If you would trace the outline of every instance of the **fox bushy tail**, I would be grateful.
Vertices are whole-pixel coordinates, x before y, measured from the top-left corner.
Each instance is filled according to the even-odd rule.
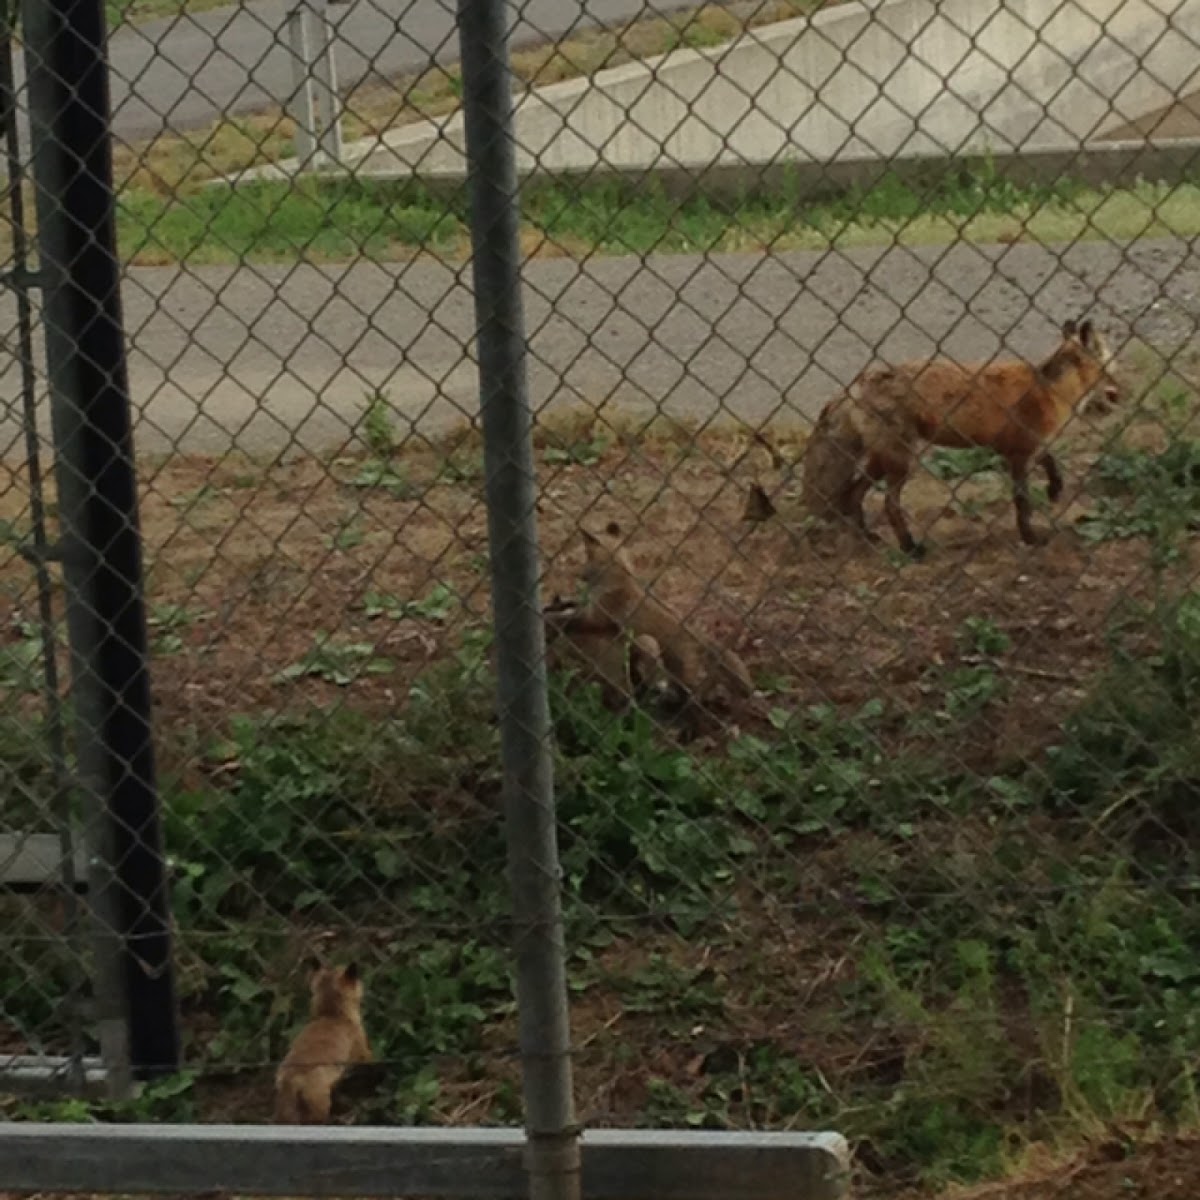
[[[828,403],[821,412],[810,436],[803,460],[802,499],[806,512],[817,519],[828,520],[847,516],[850,493],[859,471],[864,450],[864,440],[854,421],[853,407],[848,396],[842,396]]]

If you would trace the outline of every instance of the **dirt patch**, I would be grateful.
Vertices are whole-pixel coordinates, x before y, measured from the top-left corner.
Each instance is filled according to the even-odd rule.
[[[1049,545],[1032,551],[1018,542],[1005,484],[995,475],[963,480],[914,479],[905,497],[917,535],[932,546],[927,561],[903,562],[887,540],[872,548],[849,536],[809,534],[790,495],[790,479],[759,468],[754,451],[727,435],[711,434],[692,445],[598,439],[589,432],[566,451],[542,450],[539,514],[547,594],[574,595],[583,558],[579,522],[621,524],[638,574],[706,634],[738,649],[781,704],[806,706],[829,703],[851,712],[873,698],[909,714],[928,708],[942,670],[959,659],[964,623],[985,621],[1010,643],[1003,656],[1010,685],[1007,704],[959,753],[964,769],[980,771],[1042,747],[1106,657],[1105,630],[1116,608],[1143,600],[1151,583],[1144,541],[1089,545],[1072,528],[1088,503],[1078,483],[1088,453],[1076,457],[1069,502],[1041,518],[1057,530]],[[418,674],[490,616],[486,522],[476,448],[403,452],[388,466],[366,455],[261,469],[235,460],[172,459],[144,476],[142,495],[156,705],[163,728],[215,733],[230,713],[326,704],[345,691],[362,710],[395,710]],[[25,560],[10,552],[0,578],[17,603],[9,644],[25,640],[36,610]],[[740,523],[745,486],[760,477],[774,489],[782,518],[756,530]],[[13,485],[0,503],[1,515],[16,529],[25,518],[23,488]]]

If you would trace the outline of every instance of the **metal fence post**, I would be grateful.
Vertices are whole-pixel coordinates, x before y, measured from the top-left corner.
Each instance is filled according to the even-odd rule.
[[[292,66],[293,88],[288,110],[295,124],[294,142],[298,167],[302,170],[310,167],[317,148],[319,132],[317,107],[313,84],[311,10],[308,4],[302,0],[287,13],[287,34]]]
[[[341,160],[343,143],[341,117],[341,101],[338,89],[334,30],[329,17],[327,0],[301,0],[287,14],[287,34],[292,63],[293,89],[288,108],[296,127],[295,138],[296,157],[301,168],[338,164]]]
[[[167,891],[158,814],[139,525],[115,229],[103,0],[25,0],[23,16],[38,220],[39,267],[62,539],[49,552],[63,562],[78,772],[93,837],[93,904],[122,951],[119,964],[98,962],[102,1036],[116,1042],[127,1029],[130,1063],[140,1079],[178,1068],[179,1054]]]
[[[341,162],[343,146],[341,115],[341,100],[338,89],[334,28],[330,19],[328,0],[311,0],[315,18],[314,49],[314,78],[318,124],[318,143],[321,164],[335,166]]]
[[[513,909],[530,1193],[532,1200],[579,1200],[580,1154],[574,1107],[558,857],[535,507],[536,491],[527,382],[518,236],[518,194],[504,0],[458,0],[458,15],[464,87],[463,102],[470,177],[473,271],[501,729],[508,858]]]

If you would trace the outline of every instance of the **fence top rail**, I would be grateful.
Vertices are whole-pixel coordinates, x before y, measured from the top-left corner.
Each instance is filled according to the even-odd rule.
[[[0,1124],[0,1190],[183,1194],[203,1190],[253,1195],[370,1196],[392,1195],[467,1196],[520,1200],[527,1194],[524,1132],[516,1129],[472,1128],[101,1125],[77,1126],[43,1123]],[[583,1137],[584,1192],[595,1200],[753,1200],[830,1200],[843,1194],[848,1163],[848,1144],[835,1133],[786,1133],[592,1130]]]

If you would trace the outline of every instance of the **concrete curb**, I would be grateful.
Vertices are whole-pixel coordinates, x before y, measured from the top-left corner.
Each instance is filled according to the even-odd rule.
[[[1034,0],[850,0],[813,15],[748,32],[722,47],[680,51],[528,92],[516,100],[517,167],[524,177],[579,178],[703,176],[710,188],[723,178],[743,187],[772,171],[790,167],[800,180],[860,179],[882,164],[1032,157],[1048,161],[1083,154],[1096,171],[1104,135],[1200,86],[1200,0],[1178,0],[1169,16],[1146,0],[1091,0],[1088,5],[1047,6]],[[466,177],[462,115],[454,112],[347,146],[341,168],[357,175],[441,184]],[[293,177],[294,162],[241,173],[227,183]],[[1120,148],[1103,161],[1125,163],[1131,152]],[[1158,152],[1144,157],[1146,171],[1164,160]]]
[[[1018,184],[1049,183],[1068,177],[1096,186],[1132,184],[1140,180],[1176,183],[1200,176],[1200,137],[1157,140],[1093,141],[1088,143],[1035,145],[1017,151],[963,155],[915,155],[890,159],[868,158],[813,162],[780,162],[757,165],[729,163],[665,165],[639,169],[616,169],[600,163],[590,169],[554,172],[528,169],[520,175],[524,185],[553,184],[593,185],[610,182],[644,185],[652,180],[672,197],[703,195],[728,202],[752,194],[788,191],[800,199],[814,199],[872,185],[890,175],[915,183],[934,180],[955,169],[970,173],[991,172]],[[418,184],[435,194],[452,195],[466,186],[462,175],[454,171],[418,176],[407,170],[365,172],[335,169],[307,172],[305,177],[333,181],[349,177],[367,181]],[[295,173],[277,168],[260,173],[210,181],[209,187],[295,179]]]

